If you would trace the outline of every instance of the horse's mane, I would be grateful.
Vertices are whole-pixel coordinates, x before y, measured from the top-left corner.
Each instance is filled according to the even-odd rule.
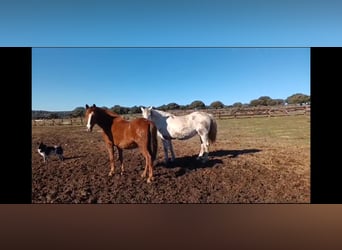
[[[158,112],[161,116],[166,117],[173,117],[174,115],[170,113],[160,110],[154,109],[150,110],[153,112],[154,110],[157,114]]]
[[[120,117],[120,115],[108,109],[100,108],[98,107],[99,110],[101,110],[106,114],[110,116],[115,118]]]

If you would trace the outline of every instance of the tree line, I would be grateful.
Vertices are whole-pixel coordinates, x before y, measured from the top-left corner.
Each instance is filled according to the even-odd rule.
[[[251,100],[249,104],[244,104],[240,102],[237,102],[231,105],[225,105],[220,101],[216,101],[212,102],[209,106],[206,106],[205,103],[200,100],[196,100],[191,103],[187,105],[181,105],[174,103],[165,104],[155,108],[166,111],[169,110],[184,110],[193,109],[197,110],[202,109],[216,109],[240,107],[272,106],[284,105],[291,104],[296,104],[300,105],[305,104],[310,104],[310,96],[301,93],[297,93],[290,96],[285,99],[273,99],[268,96],[262,96],[257,99]],[[56,119],[77,117],[84,116],[85,111],[85,107],[77,107],[71,111],[54,111],[56,112],[48,111],[32,111],[32,119]],[[124,107],[119,105],[115,105],[110,108],[103,106],[103,107],[119,114],[134,114],[141,113],[140,107],[136,106],[130,107]]]

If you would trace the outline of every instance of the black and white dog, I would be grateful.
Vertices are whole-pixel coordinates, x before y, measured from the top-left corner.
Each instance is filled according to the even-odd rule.
[[[47,162],[50,155],[56,155],[62,162],[64,159],[63,152],[63,148],[60,146],[48,146],[41,142],[38,147],[38,153],[42,156],[45,163]]]

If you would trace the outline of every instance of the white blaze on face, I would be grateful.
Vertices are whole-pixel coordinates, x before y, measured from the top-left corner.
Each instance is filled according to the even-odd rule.
[[[86,124],[87,130],[88,131],[92,130],[91,129],[91,121],[93,114],[93,112],[91,112],[88,117],[87,126]]]

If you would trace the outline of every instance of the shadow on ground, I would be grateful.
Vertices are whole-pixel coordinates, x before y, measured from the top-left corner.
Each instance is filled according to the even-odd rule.
[[[197,154],[190,156],[185,156],[176,158],[174,162],[169,162],[166,166],[164,162],[159,162],[155,167],[164,167],[169,169],[173,169],[177,168],[180,170],[176,172],[176,176],[181,176],[189,171],[197,169],[206,168],[211,168],[218,165],[223,164],[222,158],[226,157],[233,158],[238,157],[239,155],[256,153],[262,151],[258,149],[243,149],[241,150],[219,150],[213,151],[209,153],[209,160],[204,163],[200,160],[197,160]]]

